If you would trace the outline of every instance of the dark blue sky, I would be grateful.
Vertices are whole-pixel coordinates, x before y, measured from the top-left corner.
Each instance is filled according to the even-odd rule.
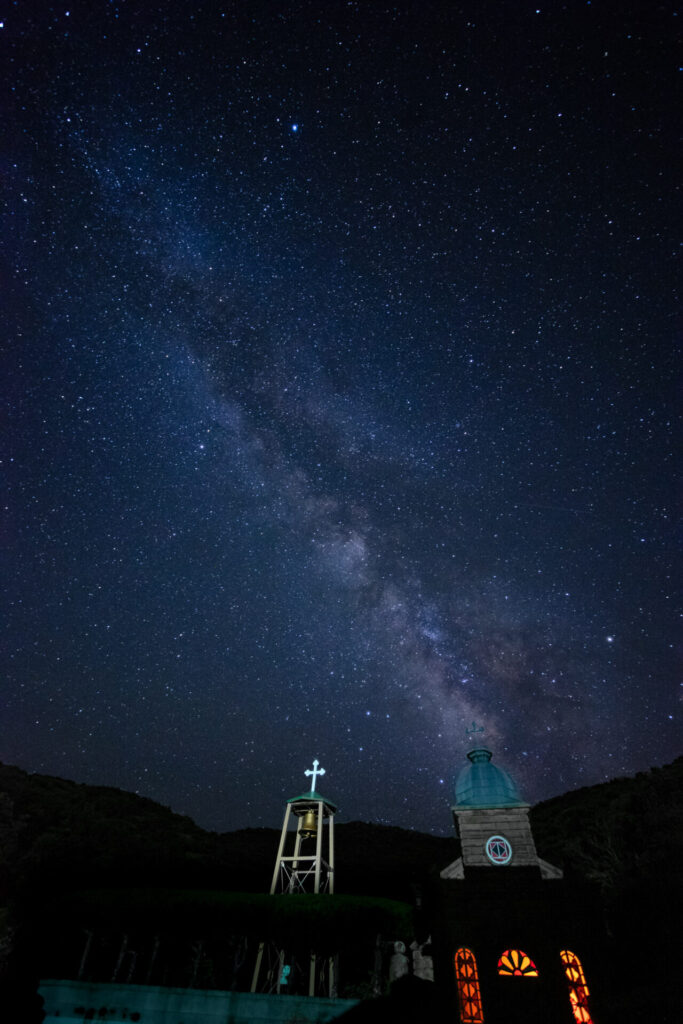
[[[531,801],[673,759],[681,750],[680,697],[673,647],[676,634],[674,257],[675,12],[669,4],[596,2],[356,3],[195,3],[89,2],[7,5],[0,36],[6,129],[3,150],[4,485],[3,669],[0,759],[31,770],[136,790],[217,829],[279,824],[283,800],[305,788],[303,771],[316,756],[328,770],[322,791],[340,804],[344,816],[447,832],[450,778],[462,763],[468,722],[483,721],[491,746]]]

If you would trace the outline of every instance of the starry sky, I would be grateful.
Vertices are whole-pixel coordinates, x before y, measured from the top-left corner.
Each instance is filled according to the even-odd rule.
[[[451,778],[464,762],[469,722],[484,723],[487,742],[530,802],[672,760],[683,748],[676,658],[674,158],[677,18],[668,2],[497,0],[434,2],[96,0],[5,2],[0,37],[2,92],[3,547],[0,759],[25,769],[134,790],[217,830],[280,824],[285,799],[309,788],[303,772],[317,756],[328,773],[317,787],[341,807],[342,816],[448,834]]]

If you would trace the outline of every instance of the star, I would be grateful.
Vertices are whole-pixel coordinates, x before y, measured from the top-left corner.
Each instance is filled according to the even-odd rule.
[[[492,4],[464,29],[459,5],[445,5],[437,23],[388,8],[379,19],[359,5],[338,5],[332,21],[256,0],[246,21],[232,4],[217,18],[210,5],[193,5],[192,20],[134,0],[125,5],[94,5],[65,61],[58,24],[38,36],[27,4],[13,8],[7,78],[10,191],[17,197],[0,240],[9,274],[5,305],[16,330],[2,364],[5,398],[3,532],[11,540],[0,583],[7,624],[0,660],[3,682],[3,760],[38,772],[139,790],[217,830],[278,823],[281,780],[295,782],[302,731],[327,769],[331,793],[353,817],[446,832],[452,827],[439,795],[467,750],[466,723],[484,722],[492,748],[531,802],[602,779],[613,748],[622,772],[641,771],[679,754],[676,736],[662,737],[657,726],[675,705],[673,478],[674,179],[662,140],[673,135],[673,35],[646,17],[629,42],[615,5],[550,5],[541,18],[510,5],[509,33],[502,33]],[[358,786],[359,751],[372,763],[377,785]],[[592,39],[623,40],[607,58]]]

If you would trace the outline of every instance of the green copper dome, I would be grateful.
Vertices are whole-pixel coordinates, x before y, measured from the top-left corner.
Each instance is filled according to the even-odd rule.
[[[526,806],[513,780],[507,772],[491,763],[492,752],[484,747],[472,750],[467,754],[470,764],[463,768],[457,778],[454,789],[455,806],[466,808],[493,808],[517,806]]]

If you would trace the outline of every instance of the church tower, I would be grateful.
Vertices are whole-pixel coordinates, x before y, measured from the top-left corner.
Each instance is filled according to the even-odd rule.
[[[515,782],[507,772],[492,762],[493,753],[480,742],[466,754],[470,763],[462,769],[455,783],[452,810],[456,833],[461,843],[461,857],[441,873],[443,878],[464,878],[467,868],[497,867],[506,865],[538,869],[543,877],[549,879],[562,879],[562,871],[538,858],[529,820],[530,805],[522,800]],[[483,727],[476,727],[473,722],[473,728],[467,732],[477,740],[483,731]]]
[[[470,1024],[598,1024],[591,1014],[585,966],[591,963],[592,930],[581,897],[567,888],[561,870],[538,857],[529,819],[529,808],[510,775],[494,763],[492,751],[482,743],[483,728],[474,726],[467,732],[475,741],[455,782],[452,811],[461,854],[440,872],[440,886],[432,895],[436,979],[447,994],[452,1020]]]

